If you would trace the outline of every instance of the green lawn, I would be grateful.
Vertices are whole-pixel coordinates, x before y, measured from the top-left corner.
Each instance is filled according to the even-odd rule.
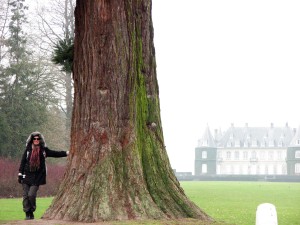
[[[283,225],[300,225],[300,183],[282,183],[260,182],[198,182],[180,182],[188,197],[207,213],[216,220],[220,222],[224,221],[229,224],[246,225],[251,225],[255,224],[255,219],[256,207],[262,203],[273,203],[276,207],[278,219],[278,224]],[[5,221],[14,220],[24,220],[24,214],[22,211],[22,199],[0,199],[0,223]],[[40,218],[45,210],[50,204],[53,198],[37,198],[37,210],[35,214],[35,218]]]
[[[14,199],[0,199],[0,224],[2,222],[1,221],[18,220],[22,220],[25,218],[25,214],[22,209],[22,199],[18,198]],[[37,201],[37,209],[35,213],[35,218],[41,218],[41,217],[44,212],[49,206],[51,204],[52,198],[38,198]]]
[[[255,224],[256,209],[259,204],[264,203],[270,203],[275,205],[277,212],[278,224],[283,225],[300,225],[300,183],[284,183],[262,182],[180,182],[188,197],[207,213],[212,217],[219,221],[227,221],[225,222],[241,225],[251,225]]]

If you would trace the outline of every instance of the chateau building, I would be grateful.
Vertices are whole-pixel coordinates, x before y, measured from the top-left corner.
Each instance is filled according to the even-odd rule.
[[[287,123],[284,127],[276,127],[272,124],[268,127],[248,127],[248,123],[243,127],[236,127],[232,124],[230,128],[225,133],[215,130],[214,135],[212,135],[208,126],[206,128],[202,137],[198,142],[198,146],[195,149],[195,176],[206,175],[300,175],[300,126],[297,130],[289,127]]]

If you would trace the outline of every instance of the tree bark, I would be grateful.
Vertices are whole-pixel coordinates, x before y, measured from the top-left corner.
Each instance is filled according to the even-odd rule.
[[[75,12],[75,25],[74,86],[74,103],[71,134],[71,146],[66,173],[58,192],[51,205],[42,218],[82,221],[87,222],[107,220],[182,218],[187,217],[198,218],[206,222],[213,220],[187,198],[171,168],[165,147],[160,116],[159,95],[156,73],[155,51],[153,41],[153,28],[151,14],[151,0],[101,0],[95,1],[77,0]]]

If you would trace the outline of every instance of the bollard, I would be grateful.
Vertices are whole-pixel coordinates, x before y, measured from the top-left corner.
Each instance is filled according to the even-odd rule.
[[[273,204],[267,203],[263,203],[258,206],[256,212],[256,225],[278,225],[276,208],[275,207]]]

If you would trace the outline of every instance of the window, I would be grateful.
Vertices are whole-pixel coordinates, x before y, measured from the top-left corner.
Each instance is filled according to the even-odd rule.
[[[248,169],[247,165],[243,165],[242,168],[243,166],[243,170],[242,174],[248,174]]]
[[[243,165],[240,165],[239,168],[239,174],[243,174]]]
[[[234,170],[233,174],[239,174],[239,165],[236,165],[234,166]]]
[[[277,174],[277,165],[274,165],[274,169],[273,170],[274,174]]]
[[[260,158],[261,160],[265,160],[265,151],[261,151],[260,154]]]
[[[234,166],[232,164],[230,167],[230,173],[228,174],[234,174]]]
[[[300,163],[296,163],[295,166],[295,174],[300,174]]]
[[[240,159],[239,158],[239,151],[235,151],[234,154],[235,161],[236,160]]]
[[[300,151],[295,151],[295,158],[300,158]]]
[[[274,140],[270,140],[269,143],[269,147],[274,147],[275,145],[274,144]]]
[[[269,174],[268,167],[269,166],[265,165],[265,174]]]
[[[206,159],[207,157],[207,151],[202,151],[202,159]]]
[[[256,169],[257,173],[257,174],[261,174],[261,170],[260,165],[257,165],[257,171]]]
[[[248,159],[248,153],[249,152],[245,151],[243,153],[243,159],[246,160]]]
[[[230,174],[230,167],[231,169],[230,165],[226,165],[225,174]]]
[[[256,157],[256,151],[252,151],[251,154],[251,158],[255,159]]]
[[[231,159],[231,153],[232,152],[228,151],[226,153],[226,159]]]
[[[202,173],[207,173],[207,164],[202,164]]]
[[[278,170],[277,174],[282,175],[283,173],[283,168],[282,164],[278,164]]]
[[[269,160],[273,160],[274,156],[273,150],[272,152],[271,150],[268,154],[268,158]]]
[[[284,137],[285,136],[281,135],[278,145],[278,147],[283,147],[284,145]]]
[[[252,147],[257,147],[257,140],[252,140]]]
[[[251,165],[250,168],[250,174],[254,175],[255,174],[257,173],[256,169],[257,171],[257,166],[255,165]]]
[[[282,160],[283,159],[282,154],[282,153],[283,152],[279,151],[277,153],[277,158],[278,160]]]

